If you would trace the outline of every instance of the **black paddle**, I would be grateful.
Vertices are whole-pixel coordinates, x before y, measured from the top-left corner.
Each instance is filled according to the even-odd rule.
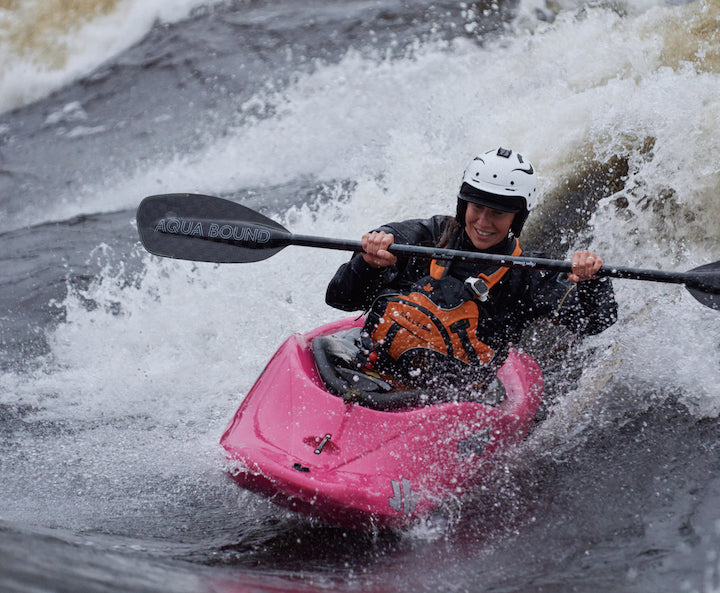
[[[361,252],[361,241],[355,241],[293,234],[276,222],[255,211],[234,202],[216,197],[193,194],[166,194],[147,197],[140,204],[137,214],[138,230],[144,247],[154,255],[196,261],[223,263],[241,263],[261,261],[270,257],[287,246],[292,245]],[[604,265],[598,272],[599,276],[683,284],[695,299],[707,307],[720,310],[720,262],[713,262],[682,273]],[[388,250],[395,255],[414,256],[431,259],[475,261],[501,264],[508,267],[530,268],[558,272],[572,272],[570,262],[542,258],[518,257],[400,244],[392,244]]]

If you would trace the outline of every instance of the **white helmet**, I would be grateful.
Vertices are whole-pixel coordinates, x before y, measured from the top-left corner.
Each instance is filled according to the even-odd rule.
[[[475,157],[466,167],[458,197],[458,220],[464,227],[464,216],[468,201],[495,209],[517,214],[511,228],[514,235],[518,237],[531,208],[535,205],[537,193],[537,177],[531,163],[524,159],[522,155],[509,149],[497,148],[486,152]]]

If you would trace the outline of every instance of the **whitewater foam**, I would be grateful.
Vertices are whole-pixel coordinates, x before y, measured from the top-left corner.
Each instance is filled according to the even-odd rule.
[[[84,0],[69,3],[58,0],[25,0],[0,7],[0,56],[5,56],[0,65],[0,113],[17,108],[44,97],[66,84],[88,74],[101,64],[134,44],[145,36],[151,28],[159,23],[172,23],[186,18],[195,8],[208,5],[207,0]]]

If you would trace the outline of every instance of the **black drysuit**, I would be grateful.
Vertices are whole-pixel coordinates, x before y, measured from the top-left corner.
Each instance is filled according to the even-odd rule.
[[[490,366],[497,367],[503,362],[510,344],[517,343],[523,330],[536,319],[546,317],[581,335],[600,333],[616,321],[617,309],[611,281],[606,278],[575,283],[569,282],[565,273],[553,273],[530,269],[510,268],[490,290],[486,301],[475,299],[480,312],[476,338],[490,347],[496,353]],[[326,301],[329,305],[345,311],[370,310],[388,293],[405,294],[419,290],[430,276],[430,261],[422,258],[399,258],[395,265],[384,268],[371,268],[360,255],[356,254],[351,260],[340,267],[327,288]],[[428,219],[416,219],[387,224],[378,229],[393,234],[396,243],[429,246],[437,246],[444,232],[453,221],[452,217],[439,215]],[[443,277],[436,286],[447,284],[452,299],[464,301],[475,297],[465,286],[464,281],[481,273],[489,275],[498,270],[498,265],[467,262],[451,262]],[[447,248],[477,251],[463,231],[456,230],[447,242]],[[487,251],[489,253],[510,254],[516,241],[510,237]],[[523,253],[524,256],[543,257],[541,253]],[[456,303],[444,303],[453,307]]]

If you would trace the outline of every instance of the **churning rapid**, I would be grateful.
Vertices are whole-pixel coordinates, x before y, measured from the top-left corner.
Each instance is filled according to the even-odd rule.
[[[547,417],[520,446],[504,455],[487,484],[416,527],[400,532],[363,533],[330,528],[280,510],[268,501],[241,491],[227,477],[218,438],[239,403],[285,336],[343,316],[324,304],[324,287],[348,254],[292,246],[265,262],[242,265],[195,264],[152,257],[139,246],[134,216],[141,198],[156,193],[193,192],[224,196],[259,210],[296,232],[354,239],[387,221],[452,212],[463,167],[476,151],[500,145],[516,148],[533,160],[543,192],[523,234],[524,245],[562,259],[578,246],[592,247],[609,264],[682,271],[720,259],[720,1],[539,2],[240,0],[221,2],[158,0],[11,1],[0,3],[0,383],[0,588],[4,591],[565,591],[720,592],[720,316],[678,286],[615,279],[620,321],[600,335],[577,341],[560,328],[541,324],[525,335],[521,347],[535,357],[546,375]]]

